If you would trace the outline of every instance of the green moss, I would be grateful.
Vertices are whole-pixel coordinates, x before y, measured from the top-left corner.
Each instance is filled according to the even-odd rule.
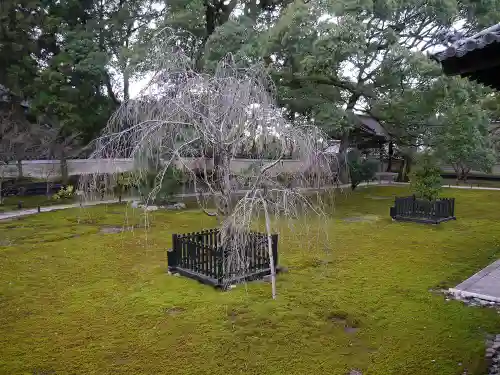
[[[3,198],[3,204],[0,205],[0,213],[3,212],[14,211],[19,210],[18,203],[22,205],[21,209],[25,209],[36,208],[39,206],[43,207],[47,206],[73,203],[76,200],[72,199],[64,199],[54,200],[43,195],[41,196],[11,196]]]
[[[379,198],[408,194],[405,188],[365,188],[352,195],[339,195],[329,230],[330,252],[324,252],[323,245],[300,225],[294,226],[294,232],[284,229],[280,237],[280,263],[290,268],[289,272],[278,277],[278,300],[270,300],[270,284],[255,282],[224,293],[185,278],[166,275],[166,249],[170,247],[171,233],[198,230],[216,225],[215,221],[198,212],[156,212],[149,216],[151,228],[144,231],[144,215],[120,205],[46,213],[0,224],[0,238],[8,238],[11,244],[0,248],[0,373],[13,374],[23,373],[204,374],[345,374],[354,367],[368,374],[462,374],[466,367],[469,374],[482,374],[485,333],[500,333],[500,316],[492,310],[468,307],[428,291],[439,286],[453,286],[500,256],[498,208],[499,192],[447,190],[443,193],[457,198],[457,221],[435,226],[391,222],[388,213],[392,201]],[[134,230],[116,234],[100,234],[102,226],[135,226]],[[371,220],[344,221],[344,217],[365,216]],[[310,222],[312,228],[324,223]]]
[[[462,181],[460,181],[459,186],[486,187],[500,188],[500,180],[481,180],[475,179],[471,178],[473,179],[468,179],[466,183]],[[452,179],[448,178],[447,179],[443,179],[443,185],[447,186],[449,185],[453,186],[458,184],[457,183],[456,179]]]

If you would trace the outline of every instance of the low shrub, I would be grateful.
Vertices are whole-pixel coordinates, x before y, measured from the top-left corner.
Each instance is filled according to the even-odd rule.
[[[410,174],[410,183],[412,189],[418,197],[430,200],[434,200],[437,199],[442,189],[442,184],[441,171],[434,156],[430,153],[426,152],[417,157],[416,164],[413,170]]]
[[[75,190],[73,186],[71,185],[67,185],[69,186],[63,187],[57,192],[57,193],[52,196],[52,199],[57,200],[68,199],[72,199],[75,195]]]
[[[143,177],[139,179],[138,185],[138,189],[143,199],[148,199],[151,195],[154,204],[164,204],[172,202],[174,196],[179,193],[186,178],[185,174],[180,170],[174,167],[168,167],[164,172],[158,169],[151,167],[147,173]]]
[[[351,182],[351,189],[354,190],[362,182],[369,181],[373,180],[378,167],[378,163],[372,160],[361,158],[358,150],[353,150],[348,153],[347,160],[348,158],[348,166],[349,174]]]

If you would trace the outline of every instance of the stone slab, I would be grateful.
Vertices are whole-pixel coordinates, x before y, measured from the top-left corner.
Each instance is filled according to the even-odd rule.
[[[457,294],[463,297],[470,297],[482,299],[488,301],[496,302],[500,303],[500,259],[480,271],[458,285],[454,288],[450,288],[450,293]]]

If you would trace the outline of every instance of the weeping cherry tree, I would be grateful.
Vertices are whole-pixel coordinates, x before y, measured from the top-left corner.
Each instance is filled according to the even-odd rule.
[[[260,223],[265,226],[272,284],[272,296],[276,297],[276,274],[271,245],[271,234],[285,218],[287,223],[294,223],[310,213],[325,216],[325,187],[333,186],[336,181],[337,164],[331,155],[322,152],[326,138],[315,126],[291,124],[284,120],[281,109],[275,105],[273,84],[262,65],[244,64],[228,56],[219,62],[214,71],[207,73],[197,72],[190,58],[168,39],[163,43],[159,43],[155,48],[156,57],[153,77],[138,97],[124,103],[111,118],[103,134],[95,142],[95,151],[91,157],[97,159],[132,158],[136,166],[135,178],[142,179],[152,161],[157,167],[155,186],[146,198],[146,204],[154,201],[169,168],[175,166],[191,177],[200,208],[208,215],[217,217],[224,254],[224,274],[235,276],[248,266],[245,250],[250,230]],[[234,170],[235,155],[250,144],[256,157],[254,165],[246,170]],[[98,187],[98,173],[83,178],[81,189],[90,198]],[[284,164],[284,158],[291,155],[294,161]]]

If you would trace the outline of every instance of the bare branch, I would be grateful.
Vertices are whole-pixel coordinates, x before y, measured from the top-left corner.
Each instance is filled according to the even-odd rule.
[[[138,181],[148,172],[148,161],[161,167],[155,179],[155,187],[147,198],[147,202],[153,201],[160,190],[167,168],[176,166],[193,178],[198,204],[207,215],[213,216],[212,208],[216,210],[227,252],[226,269],[239,272],[247,267],[244,251],[249,232],[258,222],[261,211],[266,211],[268,234],[272,228],[271,218],[283,217],[289,220],[298,220],[305,211],[324,216],[319,195],[312,197],[307,191],[335,185],[337,176],[337,164],[335,158],[322,152],[326,136],[315,126],[293,126],[283,118],[281,109],[276,106],[272,81],[261,64],[249,66],[228,56],[221,60],[213,74],[201,74],[194,69],[192,60],[167,38],[155,49],[159,54],[155,60],[157,64],[153,78],[137,99],[125,102],[111,118],[102,136],[96,140],[94,153],[91,158],[132,158],[136,166],[135,176]],[[243,149],[254,149],[255,165],[247,170],[234,169],[234,157]],[[98,174],[83,177],[81,189],[90,200],[97,186]],[[295,157],[296,168],[291,171],[284,170],[282,158],[291,153]]]

